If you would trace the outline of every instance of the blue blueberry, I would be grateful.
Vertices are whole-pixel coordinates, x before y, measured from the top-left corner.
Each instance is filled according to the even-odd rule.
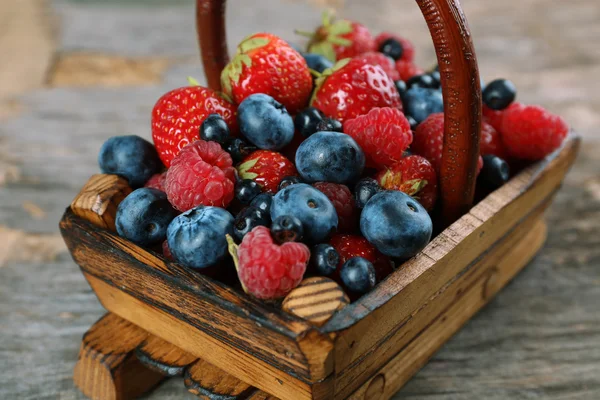
[[[115,174],[123,177],[127,179],[131,187],[135,188],[143,186],[148,179],[153,175],[161,171],[162,164],[154,146],[149,142],[140,137],[133,135],[126,136],[117,136],[109,138],[102,146],[99,153],[98,160],[99,166],[103,173],[108,174]]]
[[[433,71],[429,73],[429,76],[433,79],[434,85],[433,87],[438,89],[441,88],[441,75],[439,71]]]
[[[365,165],[365,157],[363,151],[351,137],[343,133],[326,131],[322,131],[314,134],[304,141],[298,148],[295,159],[297,169],[302,178],[307,182],[314,182],[323,181],[337,183],[350,183],[359,179]]]
[[[226,145],[225,149],[230,155],[232,159],[234,164],[241,162],[244,158],[253,152],[257,150],[257,147],[248,143],[240,138],[233,138]]]
[[[308,107],[297,114],[294,119],[295,128],[299,133],[305,137],[308,137],[318,131],[317,127],[319,123],[323,121],[324,117],[321,111],[313,107]]]
[[[304,57],[309,68],[322,74],[324,70],[325,70],[333,67],[333,63],[328,59],[322,55],[311,53],[302,53],[303,57]]]
[[[365,238],[381,252],[386,255],[403,259],[412,257],[424,248],[431,239],[432,231],[432,222],[428,213],[418,202],[408,195],[399,191],[384,191],[377,194],[370,199],[362,211],[360,219],[360,229]]]
[[[159,190],[151,188],[140,188],[129,194],[118,206],[115,221],[117,231],[119,235],[130,240],[135,243],[144,246],[159,243],[165,240],[168,226],[178,213],[170,204],[165,193]]]
[[[274,220],[281,216],[288,215],[294,216],[299,219],[302,224],[305,239],[311,243],[317,243],[325,241],[331,233],[336,230],[338,223],[338,217],[334,207],[330,200],[321,192],[308,184],[300,183],[288,187],[278,192],[273,198],[273,202],[271,208],[271,219]]]
[[[233,237],[239,242],[241,242],[244,236],[257,226],[269,226],[270,222],[270,217],[268,213],[252,206],[242,209],[235,218],[233,226]]]
[[[497,189],[508,181],[510,177],[510,169],[508,163],[495,155],[485,155],[483,158],[483,167],[478,177],[478,181],[483,183],[487,187],[491,189]]]
[[[228,126],[222,117],[218,114],[210,114],[202,123],[200,127],[200,139],[207,141],[213,141],[218,143],[222,145],[226,145],[230,135],[230,131]]]
[[[280,182],[278,186],[278,191],[279,191],[287,187],[295,184],[302,183],[302,180],[297,176],[285,176]]]
[[[435,89],[439,88],[440,80],[435,80],[431,74],[423,74],[414,76],[407,80],[406,84],[409,89],[416,86],[424,88],[430,88]],[[439,77],[439,72],[437,72],[437,73]]]
[[[403,44],[393,38],[389,38],[382,42],[378,50],[382,53],[396,61],[403,57],[404,49]]]
[[[443,97],[440,90],[428,88],[424,88],[417,86],[413,86],[407,90],[404,96],[404,109],[406,114],[412,116],[417,123],[421,123],[430,115],[434,113],[439,113],[443,112]]]
[[[253,94],[245,99],[238,107],[238,120],[241,132],[248,140],[261,149],[274,150],[281,149],[292,141],[294,134],[294,121],[287,111],[285,107],[270,96],[263,94]]]
[[[242,204],[247,205],[257,196],[262,193],[262,188],[258,183],[251,179],[245,179],[237,182],[234,189],[235,196]]]
[[[185,212],[174,219],[169,226],[167,232],[168,245],[174,258],[181,264],[190,268],[201,269],[214,265],[223,259],[227,252],[226,234],[232,234],[234,218],[230,213],[222,208],[207,206],[200,206]]]
[[[303,226],[301,221],[297,218],[291,215],[282,215],[275,219],[270,227],[271,235],[276,242],[281,244],[287,242],[301,241],[303,237]]]
[[[270,215],[270,210],[272,202],[273,197],[272,194],[268,193],[262,193],[257,196],[251,201],[250,206],[255,207],[262,211],[268,215]]]
[[[362,257],[353,257],[346,261],[343,265],[340,271],[340,277],[345,288],[353,294],[364,294],[371,290],[376,285],[376,275],[374,266],[371,262]]]
[[[311,257],[309,265],[317,275],[326,276],[332,276],[337,269],[340,259],[339,254],[335,248],[328,244],[320,244],[313,247],[311,251]]]
[[[402,80],[398,80],[393,82],[399,94],[402,101],[404,102],[404,100],[406,93],[408,89],[406,82]]]
[[[511,81],[504,79],[499,79],[491,82],[483,89],[482,98],[484,104],[491,109],[496,110],[501,110],[505,109],[516,99],[517,91],[515,86]]]
[[[372,178],[363,178],[356,184],[354,194],[355,192],[355,204],[358,209],[363,209],[372,196],[380,192],[382,189],[378,182]]]

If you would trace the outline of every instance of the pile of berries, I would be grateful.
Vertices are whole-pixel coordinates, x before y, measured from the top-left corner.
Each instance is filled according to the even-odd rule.
[[[222,93],[195,84],[170,91],[158,100],[152,112],[152,134],[154,145],[134,135],[109,138],[100,151],[99,161],[102,172],[124,176],[135,190],[119,205],[115,223],[119,234],[139,245],[160,248],[170,258],[187,267],[206,272],[228,268],[231,253],[242,287],[253,296],[264,299],[282,298],[301,282],[305,275],[327,276],[339,282],[354,298],[367,292],[394,270],[394,266],[414,256],[429,243],[433,229],[432,216],[439,196],[438,178],[443,148],[444,120],[440,73],[437,68],[426,72],[414,64],[414,48],[408,40],[385,32],[374,38],[366,27],[354,21],[336,20],[325,14],[323,24],[311,36],[304,54],[273,34],[261,33],[250,36],[237,46],[237,53],[221,74]],[[477,187],[488,192],[504,184],[509,178],[509,165],[517,160],[539,160],[559,147],[569,130],[564,120],[539,107],[515,103],[516,90],[512,82],[502,79],[489,83],[483,91],[484,113],[481,142],[481,168]]]

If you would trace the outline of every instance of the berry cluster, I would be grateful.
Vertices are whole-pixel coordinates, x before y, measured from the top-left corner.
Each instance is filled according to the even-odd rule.
[[[195,84],[167,92],[155,103],[151,122],[154,145],[135,135],[109,138],[100,151],[99,162],[102,172],[124,176],[135,190],[117,208],[116,227],[119,234],[140,245],[161,248],[166,257],[197,271],[227,269],[227,257],[232,256],[242,288],[252,295],[265,300],[284,297],[301,282],[305,274],[327,276],[339,282],[354,299],[368,291],[393,271],[395,265],[419,253],[431,239],[439,189],[438,181],[444,143],[444,106],[439,69],[425,72],[414,63],[415,49],[408,40],[387,32],[375,37],[360,23],[324,16],[323,24],[310,37],[306,53],[300,53],[282,39],[264,32],[247,37],[237,48],[237,53],[221,74],[222,93]],[[481,137],[479,186],[488,192],[504,184],[509,178],[509,165],[515,160],[538,160],[557,148],[569,131],[565,121],[540,107],[515,103],[516,89],[510,81],[501,79],[489,83],[483,92],[484,118]]]

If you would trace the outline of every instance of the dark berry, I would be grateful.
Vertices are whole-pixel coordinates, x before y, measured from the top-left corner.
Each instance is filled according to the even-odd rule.
[[[132,135],[127,136],[117,136],[109,138],[102,146],[99,153],[98,160],[99,166],[103,173],[119,175],[128,180],[130,186],[134,188],[143,186],[152,176],[160,171],[163,165],[159,158],[155,148],[151,143],[138,136]]]
[[[400,95],[400,97],[403,101],[405,95],[408,88],[405,81],[401,80],[398,80],[394,82],[395,86],[398,91]]]
[[[235,187],[235,197],[243,204],[248,205],[256,197],[263,191],[260,185],[254,181],[250,179],[243,179],[245,180],[238,181]]]
[[[500,187],[508,181],[510,176],[510,171],[508,163],[495,155],[485,155],[483,158],[483,167],[478,178],[482,182],[490,189],[496,189]]]
[[[300,177],[296,176],[287,176],[282,179],[280,183],[279,182],[278,191],[279,191],[287,187],[295,184],[302,183],[302,181]]]
[[[293,215],[301,221],[304,233],[304,237],[308,242],[315,243],[320,243],[326,241],[330,234],[335,231],[338,225],[338,217],[334,206],[324,193],[307,184],[299,183],[283,189],[274,196],[271,208],[271,217],[273,221],[279,217]]]
[[[408,115],[406,115],[406,117],[409,122],[411,129],[411,130],[415,131],[417,128],[419,124],[418,123],[412,116]]]
[[[488,83],[483,92],[482,97],[484,104],[491,109],[496,110],[502,110],[507,108],[515,100],[517,92],[515,86],[511,81],[504,79],[499,79]]]
[[[250,206],[255,207],[264,212],[268,214],[270,213],[270,210],[272,202],[272,194],[268,193],[262,193],[258,195],[251,201]]]
[[[252,94],[242,101],[238,108],[237,118],[242,135],[255,145],[261,149],[270,150],[278,150],[290,143],[294,135],[294,121],[284,106],[272,97],[261,93],[256,94]]]
[[[236,164],[240,162],[250,154],[258,149],[257,147],[250,144],[239,138],[234,138],[230,140],[225,150],[230,154],[234,164]]]
[[[126,238],[139,245],[149,245],[163,242],[166,239],[167,229],[172,220],[176,217],[178,213],[170,204],[165,193],[157,189],[149,188],[140,188],[129,194],[118,206],[115,221],[116,228],[119,235]]]
[[[299,147],[295,155],[296,167],[301,177],[307,182],[328,182],[345,184],[356,182],[360,177],[365,165],[365,156],[362,150],[351,136],[338,132],[326,131],[320,131],[306,139]]]
[[[398,60],[402,57],[404,53],[404,49],[402,44],[393,38],[389,38],[382,42],[378,50],[382,53],[390,57],[394,60]]]
[[[423,121],[430,115],[436,113],[440,113],[444,111],[443,98],[441,91],[436,89],[429,88],[425,88],[418,86],[413,86],[408,89],[403,99],[404,111],[406,116],[412,116],[418,124]]]
[[[433,80],[435,86],[433,87],[436,88],[440,88],[441,86],[441,76],[439,71],[434,71],[429,74],[429,75]]]
[[[274,240],[278,243],[292,242],[301,240],[303,236],[303,229],[302,222],[296,217],[289,215],[283,215],[276,218],[273,221],[271,228],[271,234]]]
[[[330,60],[323,56],[319,54],[309,53],[302,53],[303,57],[304,57],[309,68],[320,73],[323,73],[323,71],[333,66],[333,64]]]
[[[371,197],[380,192],[382,189],[376,180],[372,178],[364,178],[357,183],[355,187],[355,200],[357,208],[362,209],[364,207]]]
[[[406,83],[408,88],[413,88],[411,87],[417,86],[422,88],[426,88],[435,89],[439,87],[438,83],[434,79],[430,74],[422,74],[420,75],[416,75],[409,79]]]
[[[316,132],[317,132],[317,127],[321,121],[322,122],[324,117],[321,111],[313,107],[308,107],[296,115],[294,121],[296,131],[297,131],[305,137],[308,137]]]
[[[241,210],[235,218],[233,225],[233,236],[239,243],[245,235],[257,226],[269,226],[270,218],[268,214],[255,207],[251,206]]]
[[[330,118],[325,118],[324,120],[320,122],[317,126],[317,132],[323,131],[336,132],[343,132],[343,126],[341,122],[337,120]]]
[[[373,196],[364,207],[360,219],[360,229],[364,237],[382,253],[388,256],[403,259],[407,259],[415,255],[429,243],[433,229],[431,217],[422,205],[410,196],[400,191],[391,190],[381,192]]]
[[[207,141],[213,141],[225,146],[229,138],[230,132],[229,128],[223,118],[218,114],[210,114],[203,122],[200,127],[200,139]]]
[[[326,276],[330,276],[334,274],[337,268],[340,258],[339,254],[335,248],[328,244],[320,244],[313,247],[311,254],[310,265],[312,269],[317,275]]]
[[[376,285],[376,278],[375,269],[372,263],[363,257],[353,257],[346,261],[341,268],[340,273],[340,277],[345,288],[349,291],[355,294],[364,294],[371,290]]]

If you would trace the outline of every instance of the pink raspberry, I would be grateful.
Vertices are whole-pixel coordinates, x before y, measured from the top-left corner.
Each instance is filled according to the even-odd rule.
[[[373,108],[367,114],[359,116],[344,123],[343,128],[344,132],[353,138],[363,150],[366,157],[367,165],[373,167],[380,168],[393,165],[401,159],[403,151],[407,149],[413,140],[413,136],[409,121],[405,117],[402,112],[394,108],[386,107],[384,108]]]
[[[521,107],[513,108],[507,110],[502,121],[502,139],[510,155],[516,158],[535,161],[543,158],[558,148],[566,137],[569,131],[569,126],[563,118],[550,112],[539,106],[525,106]]]
[[[395,67],[395,63],[393,59],[380,52],[372,51],[360,55],[359,57],[366,59],[369,64],[375,65],[379,65],[392,80],[395,81],[400,79],[400,75]]]
[[[491,109],[484,105],[482,109],[483,113],[483,121],[491,125],[498,133],[502,134],[502,125],[504,117],[509,110],[525,107],[521,103],[513,102],[509,107],[503,110],[495,110]]]
[[[318,182],[313,184],[314,187],[326,195],[328,199],[332,202],[338,216],[338,232],[350,232],[356,229],[357,223],[357,215],[354,197],[348,187],[342,184],[339,184],[327,182]]]
[[[404,81],[408,80],[414,76],[423,74],[424,70],[412,63],[412,61],[406,61],[402,59],[396,61],[396,69],[400,75],[400,79]]]
[[[403,48],[403,54],[400,60],[411,62],[414,60],[415,53],[415,49],[413,44],[408,40],[404,38],[388,32],[383,32],[375,38],[375,40],[377,50],[386,39],[392,38],[399,42]]]
[[[165,191],[164,187],[166,176],[166,172],[156,174],[151,177],[145,184],[144,187],[150,188],[154,188],[164,192]]]
[[[310,252],[307,246],[301,243],[293,242],[287,242],[281,245],[274,243],[268,228],[262,226],[258,226],[244,236],[237,253],[239,261],[238,272],[241,281],[251,295],[261,299],[274,299],[284,297],[301,282],[310,258]]]
[[[226,207],[230,203],[234,196],[235,170],[232,166],[232,160],[229,154],[223,150],[218,143],[199,140],[182,148],[178,155],[174,158],[168,171],[165,183],[165,191],[170,202],[177,209],[183,212],[200,205]]]
[[[491,125],[484,121],[482,121],[482,128],[480,142],[480,152],[482,156],[492,154],[504,160],[507,160],[508,155],[505,147],[503,143],[500,135],[496,129]]]

